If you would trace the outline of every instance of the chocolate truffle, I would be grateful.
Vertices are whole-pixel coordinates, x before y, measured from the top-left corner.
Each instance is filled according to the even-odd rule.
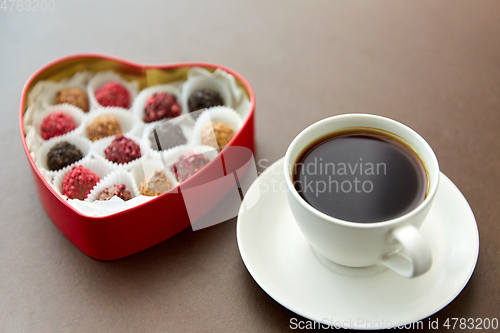
[[[205,124],[201,129],[200,137],[201,139],[201,143],[205,145],[211,146],[215,148],[219,148],[221,150],[225,147],[234,136],[234,132],[232,128],[228,125],[220,121],[216,121]]]
[[[69,88],[65,88],[61,90],[56,93],[55,102],[57,104],[67,103],[75,106],[79,108],[85,112],[89,112],[89,103],[87,93],[83,90],[77,87],[71,87]]]
[[[60,111],[49,114],[43,120],[40,128],[41,136],[45,141],[53,137],[59,136],[69,132],[73,130],[77,127],[74,121],[71,116]]]
[[[86,128],[88,138],[92,141],[95,141],[105,137],[122,133],[122,130],[120,124],[116,118],[112,116],[108,115],[97,116]]]
[[[181,108],[175,96],[164,92],[165,93],[156,93],[148,97],[144,110],[144,114],[143,118],[144,122],[148,123],[160,120],[166,118],[173,118],[179,116],[181,113]]]
[[[56,144],[51,148],[47,154],[47,163],[49,170],[54,171],[59,170],[83,158],[82,152],[74,145],[66,141],[63,141]]]
[[[84,200],[88,195],[92,189],[100,180],[98,176],[90,170],[80,165],[76,166],[73,166],[69,172],[65,176],[62,185],[62,194],[66,196],[71,199],[75,199]]]
[[[181,128],[179,125],[173,124],[170,122],[165,122],[157,127],[149,133],[149,138],[151,142],[151,147],[155,150],[166,150],[182,144],[186,144],[187,140],[183,133]],[[154,131],[156,131],[160,147],[159,148],[155,136]]]
[[[116,196],[125,201],[132,199],[132,196],[130,190],[127,190],[125,184],[121,184],[117,185],[114,185],[104,189],[99,195],[98,200],[101,201],[106,201],[110,200],[113,196]]]
[[[123,164],[128,163],[142,156],[139,145],[132,140],[123,136],[124,135],[118,134],[114,139],[108,147],[104,151],[106,159],[119,164]]]
[[[192,176],[200,170],[207,164],[210,162],[209,158],[199,153],[195,152],[191,152],[187,154],[179,156],[177,162],[171,166],[171,170],[176,176],[178,181],[182,182]]]
[[[121,84],[117,82],[112,81],[105,84],[95,91],[95,95],[96,99],[100,105],[107,107],[116,107],[129,108],[130,104],[130,95],[127,89]]]
[[[211,107],[224,105],[223,101],[220,95],[217,91],[207,88],[202,88],[204,89],[195,90],[191,95],[188,100],[188,104],[189,112],[193,112],[199,110],[205,109]],[[196,118],[199,114],[195,116]]]
[[[145,177],[141,182],[139,186],[139,191],[142,195],[149,196],[157,196],[168,191],[173,188],[172,182],[168,178],[165,173],[161,171],[155,170],[152,174]]]

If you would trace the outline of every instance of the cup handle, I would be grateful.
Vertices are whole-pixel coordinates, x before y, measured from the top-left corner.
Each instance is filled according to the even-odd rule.
[[[383,257],[382,264],[391,269],[403,277],[410,278],[416,277],[427,272],[431,266],[432,262],[432,256],[430,248],[426,240],[415,226],[411,225],[404,225],[406,226],[398,227],[391,231],[389,241],[393,243],[399,242],[407,252],[408,257],[398,252],[391,253]]]

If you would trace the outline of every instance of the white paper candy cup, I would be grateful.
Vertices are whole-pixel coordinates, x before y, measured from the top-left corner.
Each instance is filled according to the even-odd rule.
[[[189,80],[196,77],[201,76],[217,77],[221,79],[226,81],[231,93],[232,97],[232,103],[231,107],[243,118],[241,119],[246,119],[250,111],[251,104],[249,98],[244,89],[239,86],[238,85],[234,76],[219,68],[214,71],[213,73],[204,68],[198,67],[193,67],[189,69],[187,76]]]
[[[150,133],[155,127],[159,126],[163,126],[164,123],[168,122],[180,127],[184,137],[186,138],[186,145],[191,139],[194,127],[194,123],[190,115],[181,115],[181,116],[166,121],[158,122],[151,123],[146,125],[144,129],[141,141],[141,152],[144,152],[144,156],[147,158],[159,159],[161,151],[159,151],[153,148],[153,144],[149,137]],[[162,152],[172,148],[171,147],[166,149],[162,149]],[[162,143],[160,140],[160,146]]]
[[[92,202],[98,200],[100,193],[106,188],[116,185],[125,184],[126,189],[130,191],[133,198],[139,195],[138,188],[131,174],[124,170],[117,170],[110,173],[105,177],[100,180],[94,187],[84,201],[88,202]]]
[[[156,170],[164,172],[171,182],[175,191],[178,191],[175,189],[179,183],[176,180],[175,175],[171,172],[166,164],[163,163],[161,159],[141,159],[141,163],[134,165],[130,172],[134,180],[139,188],[141,182],[145,177],[153,174]]]
[[[91,150],[93,154],[98,156],[105,160],[108,163],[112,164],[114,169],[121,169],[130,170],[136,163],[140,163],[143,153],[143,152],[141,147],[141,157],[138,158],[130,162],[123,164],[113,162],[106,159],[105,152],[106,149],[112,142],[115,139],[116,135],[114,136],[110,136],[96,141],[92,143],[92,148]],[[125,135],[123,136],[132,140],[139,145],[141,140],[133,136]]]
[[[198,76],[189,78],[183,86],[182,91],[182,104],[183,110],[186,110],[186,112],[190,112],[188,105],[188,101],[193,92],[200,89],[207,88],[211,89],[219,93],[223,101],[224,105],[228,107],[232,107],[233,103],[232,95],[228,83],[224,80],[220,78],[212,76]]]
[[[86,84],[72,85],[63,84],[61,85],[56,85],[48,87],[47,88],[43,95],[41,95],[41,99],[42,107],[47,107],[55,105],[59,105],[61,104],[56,104],[56,97],[57,93],[63,89],[68,88],[78,88],[82,90],[88,95],[87,93],[87,89]],[[81,109],[77,107],[79,109],[83,112],[87,112],[86,111]],[[90,109],[90,102],[89,104],[89,111]]]
[[[107,107],[94,110],[85,117],[82,127],[82,135],[90,140],[87,134],[87,128],[96,118],[100,116],[107,115],[115,117],[119,123],[122,131],[122,134],[127,135],[131,135],[135,132],[136,126],[134,119],[130,112],[125,109],[121,108],[113,107]],[[105,139],[102,138],[98,140]]]
[[[121,84],[128,90],[130,99],[128,109],[132,107],[133,103],[138,91],[138,86],[137,82],[133,81],[128,81],[123,78],[118,74],[112,71],[104,71],[96,73],[89,82],[87,88],[87,92],[89,97],[90,107],[91,110],[102,107],[97,101],[95,94],[96,91],[105,84],[109,82],[117,82]]]
[[[101,179],[103,178],[112,171],[111,166],[102,159],[100,158],[86,158],[75,164],[76,166],[80,165],[85,168],[89,169],[97,175]],[[66,168],[56,174],[53,182],[53,186],[57,193],[61,195],[63,198],[68,199],[65,195],[62,194],[62,185],[65,175],[71,170],[73,166],[70,168]]]
[[[38,113],[35,117],[33,121],[33,125],[35,132],[35,136],[42,142],[47,141],[42,138],[41,133],[41,126],[44,119],[51,114],[57,112],[61,112],[71,117],[77,127],[73,130],[58,137],[63,137],[75,133],[79,133],[82,129],[82,125],[84,121],[85,116],[84,112],[80,109],[70,104],[66,103],[47,107],[43,112]]]
[[[178,162],[180,155],[186,155],[192,152],[202,155],[206,157],[211,161],[215,159],[219,154],[218,150],[213,147],[204,145],[181,145],[163,152],[163,160],[177,181],[179,180],[175,177],[175,173],[171,169],[174,164]]]
[[[46,173],[51,176],[55,176],[56,174],[67,169],[69,169],[74,165],[81,162],[84,159],[89,157],[91,152],[91,142],[87,139],[78,135],[76,133],[68,136],[56,137],[51,139],[45,142],[38,150],[36,157],[35,163],[38,168],[42,168],[46,169]],[[49,170],[47,162],[47,155],[51,148],[58,143],[62,142],[66,141],[76,146],[82,153],[83,157],[82,159],[67,166],[59,170]]]
[[[237,132],[238,132],[242,125],[242,120],[238,113],[236,113],[233,109],[226,107],[213,107],[204,111],[198,118],[195,124],[192,137],[190,143],[194,145],[201,145],[201,130],[204,125],[210,122],[219,121],[225,123],[233,129],[235,136]]]
[[[177,86],[169,84],[163,84],[150,87],[142,90],[137,96],[134,101],[132,108],[135,117],[143,122],[144,110],[147,99],[151,96],[156,93],[167,93],[175,96],[181,108],[181,115],[189,112],[183,107],[182,102],[181,90]]]
[[[66,88],[70,88],[74,87],[82,89],[87,94],[87,85],[93,73],[89,71],[81,71],[83,72],[78,72],[69,79],[64,79],[58,82],[46,81],[41,81],[36,85],[40,84],[40,93],[36,97],[37,102],[44,108],[55,104],[56,96],[57,92],[61,90]],[[35,89],[31,90],[34,91]],[[90,108],[90,102],[89,105]]]

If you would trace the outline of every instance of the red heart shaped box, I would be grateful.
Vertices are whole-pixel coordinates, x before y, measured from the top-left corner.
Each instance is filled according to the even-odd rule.
[[[255,98],[252,88],[243,77],[231,69],[217,65],[205,63],[183,63],[163,65],[141,65],[125,60],[105,55],[91,54],[78,54],[58,59],[42,67],[31,76],[25,85],[22,93],[19,118],[20,130],[23,146],[32,170],[34,180],[41,202],[52,221],[69,240],[88,256],[100,260],[115,260],[138,252],[153,246],[173,236],[191,225],[190,219],[179,187],[140,205],[121,212],[103,217],[90,217],[82,214],[69,205],[47,182],[40,173],[31,156],[26,143],[23,125],[23,116],[27,108],[28,93],[39,80],[50,80],[57,81],[69,77],[82,70],[98,71],[103,70],[114,70],[128,80],[134,79],[138,81],[141,89],[150,86],[187,78],[187,70],[192,67],[202,67],[211,71],[219,68],[233,75],[239,87],[243,88],[250,100],[250,110],[241,128],[218,157],[196,174],[182,184],[182,189],[204,184],[219,177],[221,164],[231,147],[246,147],[250,156],[254,150],[254,120]],[[200,196],[198,214],[209,212],[217,206],[231,189],[221,188],[214,193],[206,193]],[[226,163],[225,169],[227,175],[230,171]],[[238,159],[233,159],[231,164],[235,164]],[[248,163],[248,155],[244,158]],[[234,165],[235,169],[242,166]]]

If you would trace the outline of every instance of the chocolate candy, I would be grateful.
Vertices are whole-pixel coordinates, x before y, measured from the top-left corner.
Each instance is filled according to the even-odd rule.
[[[53,137],[59,136],[67,133],[73,130],[77,127],[71,116],[60,111],[57,111],[46,116],[43,120],[40,128],[41,136],[45,141]]]
[[[56,93],[55,102],[57,104],[67,103],[75,106],[79,108],[85,112],[89,112],[89,103],[87,93],[81,89],[77,87],[71,87],[69,88],[65,88],[61,90]]]
[[[187,140],[182,131],[181,127],[177,125],[170,122],[166,122],[158,126],[153,130],[149,134],[149,139],[151,142],[151,147],[155,150],[166,150],[182,144],[186,144]],[[158,138],[158,143],[155,137],[154,130]]]
[[[195,90],[191,95],[188,100],[188,104],[189,112],[193,112],[199,110],[205,109],[211,107],[224,105],[223,101],[220,95],[217,91],[207,88],[202,88],[204,89]],[[197,118],[198,114],[195,118]]]
[[[116,107],[129,108],[130,104],[130,95],[127,89],[121,84],[117,82],[112,81],[105,84],[96,90],[95,95],[96,99],[100,105],[105,106],[112,107]]]
[[[104,151],[106,159],[113,162],[120,164],[128,163],[142,156],[141,155],[140,146],[131,139],[127,138],[120,134],[116,136],[109,146]]]
[[[120,184],[118,185],[114,185],[104,189],[99,195],[98,200],[101,201],[106,201],[110,200],[113,196],[116,196],[125,201],[132,199],[132,195],[130,191],[126,189],[126,185],[124,184]]]
[[[152,174],[145,177],[141,182],[139,186],[139,191],[142,195],[149,196],[157,196],[168,191],[173,188],[172,182],[168,178],[165,173],[161,171],[155,170]]]
[[[83,158],[82,152],[74,145],[66,141],[63,141],[56,144],[51,148],[47,154],[47,163],[49,170],[54,171],[59,170]]]
[[[99,182],[100,178],[94,173],[90,170],[80,165],[76,166],[73,166],[69,172],[65,176],[62,185],[62,194],[66,196],[71,199],[75,199],[84,200],[88,195],[94,186]]]
[[[191,152],[187,154],[179,156],[177,161],[171,166],[171,170],[176,176],[178,181],[182,182],[192,176],[200,170],[207,164],[210,162],[209,158],[199,153],[195,152]]]
[[[122,130],[120,124],[116,118],[112,116],[108,115],[97,116],[86,128],[88,138],[92,141],[96,141],[97,140],[105,137],[122,133]]]
[[[228,125],[220,121],[213,121],[215,122],[210,122],[202,126],[200,135],[201,143],[222,150],[229,142],[233,137],[235,133],[232,128]]]
[[[164,92],[165,93],[156,93],[148,97],[144,110],[144,114],[143,118],[144,122],[148,123],[160,120],[166,118],[171,118],[179,116],[181,113],[181,108],[175,96]]]

